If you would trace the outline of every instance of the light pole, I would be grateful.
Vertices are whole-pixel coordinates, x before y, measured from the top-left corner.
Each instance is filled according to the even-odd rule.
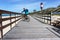
[[[43,7],[43,3],[40,3],[40,6],[42,12]]]
[[[43,3],[40,3],[40,7],[42,15],[43,18],[43,12],[42,14],[43,7]]]

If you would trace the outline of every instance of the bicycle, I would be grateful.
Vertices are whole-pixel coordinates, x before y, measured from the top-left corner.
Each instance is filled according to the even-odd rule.
[[[30,17],[29,19],[28,15],[24,14],[22,16],[23,19],[21,20],[29,22],[30,21]]]

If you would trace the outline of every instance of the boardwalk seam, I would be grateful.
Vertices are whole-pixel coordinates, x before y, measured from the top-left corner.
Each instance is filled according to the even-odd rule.
[[[47,27],[46,27],[49,31],[53,33],[60,38],[60,34],[59,34],[52,29]]]

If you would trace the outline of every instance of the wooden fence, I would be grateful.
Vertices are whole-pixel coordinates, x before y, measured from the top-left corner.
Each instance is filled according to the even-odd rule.
[[[14,23],[16,24],[17,21],[19,21],[21,19],[21,16],[20,16],[21,14],[20,13],[16,13],[16,12],[10,12],[10,11],[0,10],[0,31],[1,31],[1,38],[3,38],[4,35],[3,35],[3,29],[8,27],[8,26],[10,26],[10,31],[12,29],[12,25]],[[4,26],[2,22],[7,21],[7,20],[10,20],[10,23],[7,24],[5,25]],[[9,14],[10,17],[2,18],[3,17],[2,14]],[[12,22],[12,19],[16,19]],[[14,16],[13,15],[14,15]],[[12,17],[13,16],[13,17]],[[18,19],[17,18],[18,18]],[[8,30],[8,29],[7,30]]]
[[[40,22],[46,23],[51,25],[51,13],[42,13],[44,14],[40,13],[35,15],[38,19]]]

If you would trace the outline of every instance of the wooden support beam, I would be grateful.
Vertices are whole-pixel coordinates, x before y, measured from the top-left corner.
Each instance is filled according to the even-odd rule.
[[[10,15],[10,23],[12,22],[11,16],[11,12]],[[12,30],[12,24],[10,24],[10,30],[11,28]]]
[[[17,17],[16,14],[15,15],[16,18]],[[16,23],[15,21],[15,25],[16,25]],[[15,17],[15,19],[16,22],[16,19]]]
[[[0,27],[2,27],[2,14],[0,14]],[[3,38],[3,29],[0,30],[1,32],[1,38]]]
[[[50,14],[50,26],[51,24],[51,12]]]

